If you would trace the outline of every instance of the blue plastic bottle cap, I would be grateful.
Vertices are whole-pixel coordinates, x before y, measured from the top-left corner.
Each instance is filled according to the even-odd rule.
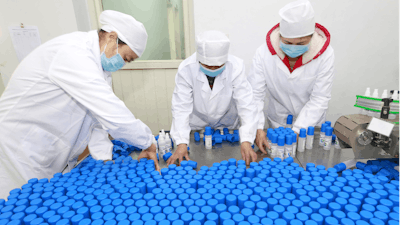
[[[310,126],[309,125],[307,135],[314,135],[314,127]]]
[[[305,138],[306,136],[306,129],[302,128],[301,127],[299,137],[301,138]]]

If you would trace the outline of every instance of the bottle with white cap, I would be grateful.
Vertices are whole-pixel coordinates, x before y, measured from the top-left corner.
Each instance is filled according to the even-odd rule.
[[[165,137],[164,141],[165,139],[165,154],[168,154],[166,153],[171,152],[172,146],[171,140],[169,136],[169,133],[166,133]]]
[[[158,143],[158,147],[161,158],[165,153],[166,148],[164,138],[164,134],[163,136],[162,132],[159,133]]]
[[[375,117],[379,116],[377,115],[379,114],[380,116],[380,113],[373,111],[369,111],[368,114],[368,116]],[[374,89],[374,91],[372,97],[375,98],[379,98],[379,96],[378,89]]]
[[[308,128],[306,142],[306,149],[311,149],[313,148],[314,136],[314,127],[310,126]]]
[[[370,89],[368,86],[367,88],[364,95],[366,97],[371,97]],[[360,110],[360,114],[367,115],[368,114],[368,110],[361,108]]]
[[[340,149],[340,147],[338,138],[334,133],[332,136],[332,146],[333,144],[336,149]]]
[[[332,139],[333,128],[331,127],[327,127],[326,129],[324,141],[324,150],[329,150],[331,149]]]
[[[293,157],[292,154],[293,149],[292,142],[292,136],[293,135],[289,134],[285,136],[285,147],[284,156],[285,158],[292,157]]]
[[[281,135],[278,138],[278,144],[277,153],[278,155],[273,158],[278,157],[282,159],[282,160],[284,159],[285,147],[285,136]]]
[[[327,124],[325,123],[321,125],[320,135],[319,142],[319,146],[324,146],[325,130],[327,126]]]
[[[205,133],[204,131],[205,139],[205,148],[208,149],[212,149],[212,132],[211,127],[205,127]]]
[[[293,119],[293,115],[288,115],[286,124],[286,128],[292,128]]]
[[[303,152],[305,151],[306,137],[306,129],[302,128],[301,127],[299,136],[298,141],[298,150],[299,152]]]

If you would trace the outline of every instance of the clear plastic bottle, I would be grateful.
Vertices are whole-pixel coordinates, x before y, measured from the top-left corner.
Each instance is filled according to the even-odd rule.
[[[324,146],[325,130],[327,126],[327,124],[325,123],[321,125],[321,128],[319,142],[319,146]]]
[[[213,134],[211,127],[205,127],[205,133],[204,131],[205,139],[205,148],[208,149],[212,149],[212,132]]]
[[[296,156],[297,144],[297,135],[296,133],[292,133],[292,149],[293,147],[291,157],[295,157]]]
[[[306,142],[306,149],[311,149],[313,148],[314,136],[314,127],[311,126],[309,127],[308,128]]]
[[[278,137],[278,148],[277,155],[273,157],[275,158],[276,157],[283,159],[282,160],[284,159],[285,149],[285,136],[282,135]]]
[[[306,137],[306,129],[302,128],[301,127],[298,141],[298,150],[299,152],[303,152],[305,151]]]
[[[345,171],[343,170],[349,169],[355,167],[357,162],[356,161],[355,159],[350,159],[352,160],[348,160],[344,162],[338,164],[333,167],[337,170],[337,172]]]
[[[277,155],[278,148],[277,144],[278,138],[278,134],[275,133],[271,135],[271,156]]]
[[[334,133],[332,136],[332,145],[334,145],[335,149],[340,149],[339,141],[336,135]]]
[[[286,124],[286,128],[292,128],[293,119],[293,115],[288,115]]]
[[[168,133],[166,133],[164,141],[165,141],[165,154],[169,152],[171,152],[172,148],[172,145],[171,140]]]
[[[327,127],[326,129],[324,141],[324,150],[330,150],[331,148],[332,140],[332,136],[333,128],[331,127]]]
[[[166,152],[166,149],[164,137],[161,132],[159,135],[158,143],[158,147],[160,155],[161,158]]]
[[[290,134],[285,136],[285,146],[284,157],[285,159],[289,157],[293,157],[292,154],[293,149],[292,142],[292,135]]]

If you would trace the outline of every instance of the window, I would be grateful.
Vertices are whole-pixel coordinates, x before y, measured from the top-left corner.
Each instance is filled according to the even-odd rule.
[[[101,0],[101,4],[102,10],[113,10],[125,13],[131,15],[136,19],[144,24],[148,34],[148,39],[146,49],[142,56],[136,61],[155,60],[182,60],[189,56],[192,52],[190,48],[190,27],[191,21],[188,15],[190,10],[190,2],[187,0],[117,0]]]

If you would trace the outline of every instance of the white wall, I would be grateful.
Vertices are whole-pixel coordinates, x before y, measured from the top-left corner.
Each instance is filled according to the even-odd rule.
[[[327,28],[332,36],[331,43],[335,51],[335,65],[336,71],[327,120],[335,121],[342,115],[346,114],[357,113],[358,109],[353,107],[357,94],[363,94],[366,87],[379,88],[380,92],[384,89],[399,89],[399,2],[388,0],[318,0],[311,0],[315,13],[316,22],[321,24]],[[265,42],[267,32],[281,20],[277,11],[292,0],[250,0],[246,1],[236,0],[194,0],[195,34],[213,29],[222,31],[228,35],[231,41],[230,53],[245,60],[247,72],[249,70],[253,56],[257,48]]]
[[[72,1],[70,0],[17,0],[0,0],[0,71],[2,78],[0,82],[0,96],[4,89],[4,85],[6,84],[19,63],[8,30],[8,26],[18,26],[21,22],[25,25],[31,25],[38,26],[42,43],[60,35],[72,32],[78,30]]]

